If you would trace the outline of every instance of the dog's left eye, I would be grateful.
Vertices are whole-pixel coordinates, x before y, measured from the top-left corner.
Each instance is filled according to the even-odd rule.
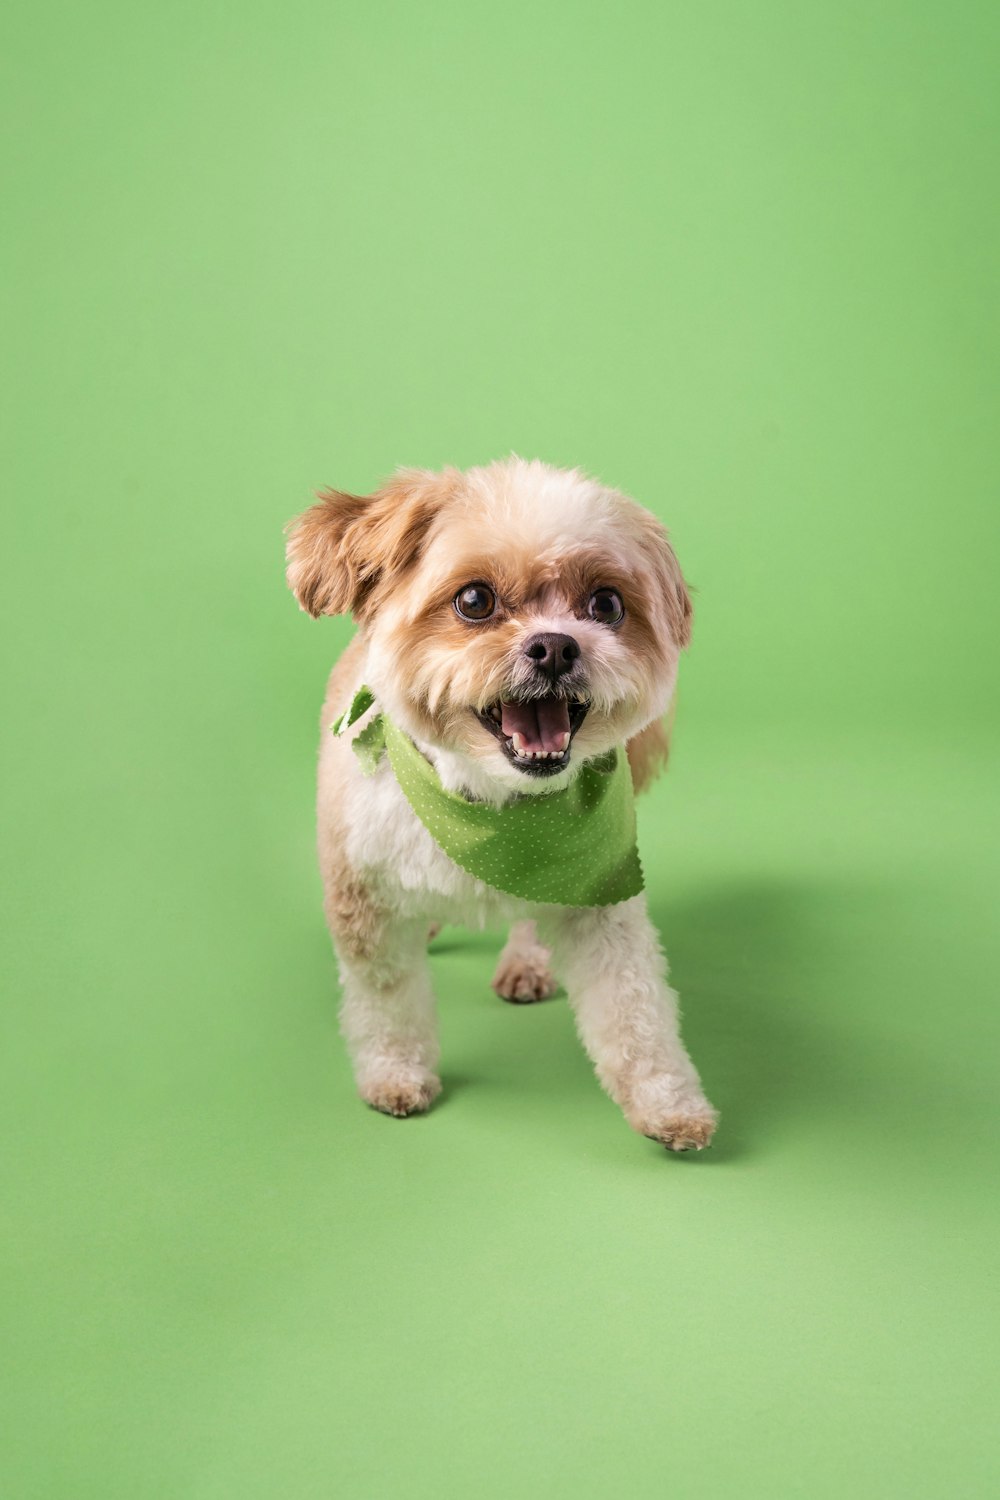
[[[458,614],[464,619],[471,621],[482,621],[490,618],[496,610],[496,598],[493,592],[486,584],[474,583],[463,588],[455,597],[454,606]]]
[[[591,595],[588,605],[588,613],[596,622],[611,625],[619,624],[624,617],[625,611],[620,595],[616,591],[609,588],[599,588]]]

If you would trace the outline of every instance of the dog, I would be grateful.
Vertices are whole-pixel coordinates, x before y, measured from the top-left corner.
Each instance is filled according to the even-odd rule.
[[[428,1110],[440,1090],[435,1014],[426,953],[429,927],[444,921],[475,927],[511,925],[492,983],[499,996],[521,1004],[545,999],[564,981],[580,1037],[602,1084],[634,1130],[676,1152],[708,1146],[718,1121],[679,1035],[677,998],[645,903],[632,831],[631,783],[640,791],[665,763],[679,654],[689,642],[693,606],[664,526],[637,502],[579,472],[514,458],[465,471],[402,470],[370,497],[327,491],[287,529],[287,579],[301,607],[313,617],[351,613],[359,630],[332,672],[323,709],[318,784],[318,843],[326,917],[339,963],[343,995],[341,1023],[362,1100],[397,1118]],[[506,848],[516,823],[518,847]]]

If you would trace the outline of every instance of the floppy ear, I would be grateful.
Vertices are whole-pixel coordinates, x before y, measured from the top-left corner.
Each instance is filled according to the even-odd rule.
[[[673,635],[681,649],[687,648],[691,640],[693,609],[692,600],[677,558],[664,532],[662,566],[665,577],[665,595],[668,617]]]
[[[653,560],[662,601],[671,633],[678,646],[682,649],[690,644],[693,606],[678,560],[670,543],[668,531],[657,518],[647,511],[642,511],[642,520],[645,547]]]
[[[453,489],[457,471],[447,470],[440,474],[404,469],[372,496],[360,497],[330,490],[320,493],[318,502],[288,526],[287,580],[302,609],[313,615],[352,613],[361,619],[376,601],[379,589],[417,562],[434,519]]]
[[[287,581],[301,608],[313,616],[345,613],[354,609],[361,596],[362,582],[356,562],[345,549],[345,539],[350,528],[363,514],[370,501],[366,498],[328,490],[319,492],[318,502],[287,526]]]

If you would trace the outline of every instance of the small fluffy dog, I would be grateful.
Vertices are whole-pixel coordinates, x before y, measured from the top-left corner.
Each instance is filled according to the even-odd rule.
[[[426,955],[428,927],[442,921],[478,926],[512,923],[492,984],[499,996],[518,1003],[544,999],[564,980],[581,1038],[601,1082],[635,1130],[676,1152],[708,1145],[717,1119],[679,1036],[676,994],[666,984],[666,963],[641,892],[591,905],[532,900],[485,882],[447,853],[417,811],[389,754],[357,755],[379,713],[434,785],[423,790],[461,812],[468,804],[494,823],[501,842],[512,807],[521,822],[560,806],[555,793],[573,794],[575,779],[617,766],[641,789],[667,758],[663,718],[672,704],[679,652],[690,640],[691,603],[678,563],[661,523],[635,502],[581,474],[515,458],[465,472],[403,470],[369,498],[328,491],[288,529],[288,581],[302,608],[313,616],[352,612],[360,630],[332,672],[323,711],[318,794],[318,841],[328,923],[340,964],[343,992],[342,1024],[363,1101],[395,1117],[427,1110],[440,1090],[434,1008]],[[594,824],[594,863],[603,859],[607,825]],[[575,835],[590,826],[570,819]],[[572,888],[578,869],[564,871]]]

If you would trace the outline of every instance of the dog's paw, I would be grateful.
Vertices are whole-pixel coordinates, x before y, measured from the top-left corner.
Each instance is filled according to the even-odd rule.
[[[367,1083],[359,1090],[362,1100],[372,1108],[384,1114],[399,1118],[426,1112],[441,1091],[440,1081],[431,1073],[413,1077],[388,1077]]]
[[[548,953],[540,948],[534,952],[523,952],[507,957],[502,956],[492,980],[492,988],[499,997],[512,1003],[525,1004],[533,1003],[552,997],[559,987],[548,966]]]
[[[703,1149],[710,1145],[717,1125],[717,1117],[710,1110],[705,1112],[679,1113],[665,1116],[655,1120],[646,1120],[634,1123],[634,1127],[647,1137],[661,1144],[671,1151],[677,1153]]]
[[[710,1145],[719,1117],[694,1079],[685,1079],[675,1074],[655,1073],[639,1080],[632,1080],[624,1110],[629,1124],[637,1132],[675,1152],[701,1150]]]

